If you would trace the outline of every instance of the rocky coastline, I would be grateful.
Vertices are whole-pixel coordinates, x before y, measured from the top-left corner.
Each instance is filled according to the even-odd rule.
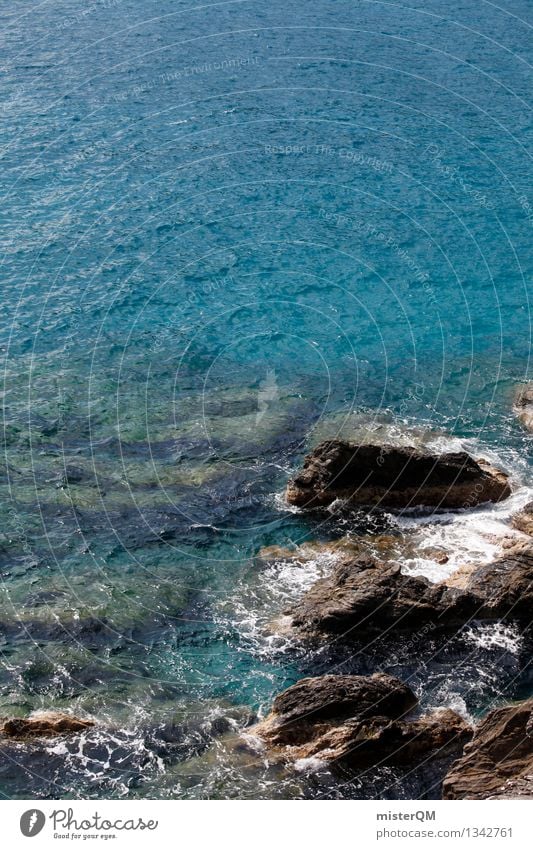
[[[294,549],[271,546],[256,553],[253,566],[258,572],[281,560],[296,571],[323,554],[331,560],[326,573],[304,588],[297,602],[285,608],[281,620],[270,623],[271,635],[284,633],[295,646],[323,646],[325,661],[319,674],[308,674],[277,694],[266,716],[231,714],[201,722],[154,723],[147,736],[150,757],[180,760],[208,756],[214,739],[237,764],[267,762],[283,772],[327,769],[333,776],[360,775],[381,768],[410,772],[417,769],[428,775],[437,799],[533,799],[533,699],[491,703],[472,716],[443,699],[442,704],[425,704],[414,681],[373,665],[361,674],[342,671],[334,648],[339,642],[356,652],[362,643],[385,637],[414,647],[430,633],[444,640],[475,623],[494,625],[511,623],[523,637],[530,639],[533,604],[533,501],[506,520],[508,534],[500,540],[493,560],[466,560],[451,571],[447,568],[448,554],[437,546],[423,551],[444,573],[437,581],[405,569],[405,562],[416,554],[417,538],[379,523],[380,510],[405,516],[414,512],[431,520],[444,512],[467,515],[484,504],[501,505],[513,496],[510,478],[494,465],[461,451],[449,452],[330,439],[322,441],[305,458],[301,469],[287,485],[285,502],[305,514],[331,522],[356,514],[378,516],[376,532],[342,537],[329,541],[309,540]],[[80,735],[96,748],[106,723],[87,714],[50,711],[0,718],[0,748],[12,752],[24,748],[48,757],[43,741],[64,738],[76,746]],[[528,393],[516,400],[516,411],[528,408]]]
[[[446,799],[533,798],[533,699],[494,708],[474,724],[446,706],[421,715],[417,698],[408,683],[381,672],[362,676],[331,674],[303,679],[276,697],[269,714],[250,730],[268,758],[301,767],[308,763],[325,763],[333,770],[349,766],[360,770],[379,765],[413,767],[421,764],[439,776],[440,796]],[[373,550],[337,546],[338,559],[331,571],[306,591],[299,602],[285,611],[285,626],[299,641],[355,641],[377,635],[411,634],[427,626],[445,633],[461,629],[472,622],[514,622],[524,635],[530,632],[533,606],[533,501],[512,518],[512,526],[520,538],[510,538],[493,562],[467,564],[437,583],[402,571],[400,559],[380,556]],[[334,438],[320,443],[304,460],[302,470],[287,484],[287,503],[308,510],[325,511],[340,500],[348,507],[427,508],[434,510],[467,510],[486,502],[499,502],[511,496],[511,485],[504,472],[465,453],[432,454],[409,448],[356,444]],[[521,420],[530,427],[531,389],[520,395]]]

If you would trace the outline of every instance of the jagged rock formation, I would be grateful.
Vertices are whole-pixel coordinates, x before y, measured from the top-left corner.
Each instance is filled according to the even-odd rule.
[[[471,735],[471,730],[461,717],[449,710],[436,711],[426,716],[411,718],[405,717],[418,703],[409,687],[392,676],[379,673],[371,676],[326,675],[321,677],[304,679],[278,696],[268,717],[250,731],[266,745],[271,757],[291,761],[315,757],[331,764],[337,762],[355,767],[365,767],[385,763],[392,765],[412,765],[431,754],[436,757],[442,757],[455,747],[461,747]]]
[[[288,484],[286,496],[289,503],[303,507],[327,506],[337,498],[346,499],[355,504],[374,505],[397,508],[428,506],[439,508],[465,508],[486,502],[496,502],[508,497],[511,491],[506,475],[483,461],[476,461],[465,452],[449,453],[438,455],[426,453],[412,448],[363,444],[359,445],[339,440],[327,440],[305,457],[303,468]]]
[[[473,568],[463,576],[462,586],[450,586],[445,582],[435,584],[420,576],[415,577],[402,574],[399,564],[381,561],[367,554],[340,562],[329,575],[316,582],[295,607],[285,612],[291,617],[292,626],[306,633],[330,633],[357,636],[371,630],[388,631],[413,630],[430,623],[443,628],[459,628],[473,618],[488,620],[504,618],[520,622],[524,628],[531,624],[533,605],[533,545],[520,543],[505,551],[503,556],[487,564]]]
[[[448,799],[500,799],[533,798],[533,699],[524,702],[510,705],[491,711],[477,726],[472,740],[465,748],[462,757],[454,763],[443,783],[443,798]]]
[[[73,715],[60,712],[47,711],[25,718],[20,717],[0,719],[0,737],[23,740],[38,737],[52,737],[60,735],[78,733],[95,725],[94,721],[80,718]]]
[[[403,575],[398,564],[383,563],[365,554],[352,560],[345,561],[336,566],[330,575],[318,581],[305,595],[295,608],[289,611],[294,626],[303,630],[357,635],[367,630],[414,629],[430,622],[455,627],[463,623],[476,613],[480,605],[479,598],[464,591],[430,583],[426,578]]]
[[[512,523],[514,528],[533,537],[533,502],[529,502],[521,511],[513,516]]]

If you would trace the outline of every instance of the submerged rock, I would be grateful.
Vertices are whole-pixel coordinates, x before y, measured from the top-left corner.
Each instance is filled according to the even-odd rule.
[[[529,430],[533,431],[533,381],[518,390],[515,398],[514,407],[517,415],[522,424]]]
[[[352,503],[398,508],[421,506],[444,508],[464,508],[487,502],[496,502],[508,497],[512,493],[506,475],[482,460],[475,460],[464,452],[448,453],[439,455],[428,453],[412,448],[363,444],[359,445],[340,440],[330,440],[322,443],[305,458],[303,469],[288,485],[286,495],[288,502],[301,507],[327,506],[338,498],[347,499]]]
[[[148,744],[157,756],[170,763],[199,756],[209,748],[215,740],[226,735],[234,735],[236,731],[252,724],[256,719],[256,715],[245,707],[229,706],[222,710],[216,704],[210,707],[207,717],[198,717],[185,719],[178,717],[167,720],[152,730],[148,737]]]
[[[0,736],[13,739],[27,739],[37,737],[47,737],[79,733],[95,725],[94,721],[80,718],[70,714],[52,711],[43,711],[26,718],[18,717],[0,720]]]
[[[472,741],[465,748],[462,757],[454,763],[443,783],[443,798],[448,799],[498,799],[533,798],[533,699],[524,702],[510,705],[491,711],[476,728]]]
[[[304,679],[277,697],[270,715],[250,731],[261,739],[274,757],[292,761],[311,758],[358,767],[365,767],[385,762],[389,765],[410,765],[432,752],[441,756],[450,746],[463,744],[472,735],[469,726],[454,712],[446,710],[413,719],[406,719],[405,715],[417,705],[416,697],[407,685],[392,676],[379,673],[371,676],[326,675],[318,678]]]

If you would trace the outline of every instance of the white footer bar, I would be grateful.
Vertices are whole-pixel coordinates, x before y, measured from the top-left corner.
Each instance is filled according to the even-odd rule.
[[[41,801],[1,801],[2,827],[1,844],[6,847],[43,847],[67,845],[130,847],[214,847],[224,849],[358,849],[370,847],[419,847],[423,849],[455,846],[459,849],[474,847],[503,847],[529,849],[533,846],[533,801],[459,802],[329,801]]]

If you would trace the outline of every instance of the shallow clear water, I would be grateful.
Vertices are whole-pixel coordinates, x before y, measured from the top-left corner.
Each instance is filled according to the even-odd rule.
[[[531,481],[530,440],[510,411],[516,385],[529,376],[531,258],[527,251],[533,217],[528,194],[528,3],[487,4],[431,2],[406,7],[384,2],[228,2],[195,6],[176,0],[60,0],[35,6],[9,0],[2,5],[2,314],[4,442],[0,537],[0,714],[53,707],[86,711],[99,720],[98,732],[31,754],[15,747],[0,764],[0,791],[4,796],[297,797],[432,795],[433,780],[384,772],[335,780],[326,773],[280,771],[237,749],[225,732],[247,725],[251,712],[266,711],[275,693],[305,674],[337,668],[354,671],[388,669],[411,679],[424,705],[449,704],[473,715],[491,702],[529,690],[521,670],[521,640],[512,629],[473,629],[445,644],[363,646],[335,654],[305,651],[274,631],[271,624],[329,564],[316,559],[297,567],[261,563],[256,553],[266,545],[289,546],[369,531],[367,517],[321,520],[286,508],[279,494],[307,447],[323,436],[344,433],[394,441],[429,440],[441,447],[460,444],[491,457],[513,473],[517,493],[512,505],[429,523],[408,516],[382,519],[417,534],[418,553],[404,568],[438,578],[422,547],[438,544],[460,557],[489,558],[495,549],[490,537],[526,499]]]

